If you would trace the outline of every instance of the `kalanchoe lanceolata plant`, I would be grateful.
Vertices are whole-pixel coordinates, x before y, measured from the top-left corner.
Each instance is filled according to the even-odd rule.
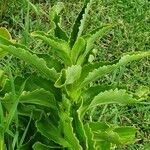
[[[30,35],[44,42],[51,47],[49,54],[38,54],[29,49],[24,45],[14,42],[5,27],[0,29],[0,57],[11,54],[19,58],[35,68],[38,72],[36,73],[28,74],[23,77],[13,77],[10,69],[7,75],[4,71],[0,70],[0,84],[1,88],[0,93],[0,111],[1,115],[0,120],[0,145],[1,149],[19,149],[27,150],[31,149],[38,150],[60,149],[77,150],[109,150],[118,145],[133,143],[136,130],[134,127],[121,127],[104,122],[92,122],[84,120],[84,116],[87,111],[99,105],[112,104],[116,104],[123,105],[136,103],[140,100],[127,93],[127,91],[123,89],[113,89],[107,85],[95,85],[91,86],[91,83],[99,79],[109,73],[132,61],[141,59],[150,55],[150,52],[143,52],[129,53],[122,56],[118,62],[114,64],[112,63],[99,62],[95,63],[88,61],[91,51],[93,50],[94,42],[112,29],[112,25],[105,25],[83,36],[83,30],[86,18],[92,1],[88,0],[85,0],[83,8],[74,22],[70,36],[67,35],[60,26],[60,18],[59,14],[62,3],[59,3],[50,9],[50,17],[52,28],[48,33],[41,31],[34,32]],[[22,125],[18,127],[15,126],[15,118],[18,118],[18,122]],[[18,136],[17,140],[12,139],[13,136]],[[12,146],[8,146],[9,145],[10,140],[12,142]]]

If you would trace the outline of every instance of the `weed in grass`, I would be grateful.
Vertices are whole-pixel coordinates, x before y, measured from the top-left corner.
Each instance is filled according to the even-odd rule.
[[[12,114],[10,118],[12,118],[17,110],[19,117],[30,121],[24,127],[27,129],[22,136],[17,133],[10,130],[3,134],[8,134],[13,136],[13,140],[6,138],[6,145],[10,140],[10,148],[22,148],[30,149],[33,145],[33,149],[42,149],[61,148],[68,147],[68,149],[109,149],[117,145],[127,143],[133,141],[135,132],[136,131],[134,127],[118,127],[119,108],[115,105],[113,105],[114,108],[112,112],[115,116],[112,122],[115,126],[101,121],[108,106],[113,103],[122,104],[139,103],[137,99],[141,100],[145,99],[145,95],[136,95],[132,93],[128,94],[126,90],[122,90],[118,83],[124,71],[125,70],[119,71],[120,76],[113,75],[113,83],[117,81],[117,84],[110,86],[99,81],[102,84],[96,86],[93,82],[103,76],[111,72],[116,71],[125,66],[128,62],[146,57],[150,55],[149,52],[145,52],[129,53],[122,57],[117,63],[101,62],[93,63],[93,60],[89,59],[89,55],[92,55],[91,51],[93,48],[94,41],[100,36],[101,37],[111,26],[104,26],[90,33],[84,35],[84,25],[86,21],[85,17],[87,14],[82,17],[78,17],[73,27],[70,38],[65,33],[60,26],[57,6],[60,6],[60,3],[53,7],[51,13],[51,23],[53,24],[53,28],[48,33],[40,32],[34,32],[32,35],[47,43],[51,48],[50,54],[39,54],[35,53],[25,46],[12,42],[4,36],[1,36],[0,50],[5,54],[10,53],[20,58],[38,70],[40,76],[36,73],[28,75],[24,78],[19,77],[13,78],[11,74],[11,81],[6,75],[3,79],[5,83],[2,87],[2,91],[7,93],[1,100],[3,106],[8,114]],[[99,122],[94,122],[96,120],[95,107],[103,104],[107,104],[102,111]],[[11,102],[11,94],[16,95],[15,92],[19,93],[19,99],[18,109],[16,109],[16,102]],[[31,139],[25,138],[28,128],[34,128],[33,132],[30,134]],[[90,113],[89,118],[91,120],[84,120],[84,116],[87,109]],[[22,83],[26,83],[20,92],[18,92]],[[36,128],[41,135],[42,136],[37,137],[38,134]],[[10,123],[13,124],[12,119],[8,119]],[[31,120],[34,122],[32,127],[30,124]],[[12,111],[13,105],[15,109]],[[41,141],[43,137],[45,140]],[[93,121],[93,115],[95,120]]]

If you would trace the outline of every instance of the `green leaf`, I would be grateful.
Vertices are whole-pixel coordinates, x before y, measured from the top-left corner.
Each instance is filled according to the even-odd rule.
[[[64,138],[70,145],[70,147],[68,148],[75,150],[75,149],[79,150],[82,149],[80,145],[79,141],[75,133],[73,126],[73,119],[70,112],[71,112],[71,104],[70,99],[67,98],[66,95],[63,95],[62,98],[62,103],[60,105],[59,117],[60,119],[59,124],[59,128]]]
[[[72,84],[79,79],[81,72],[81,68],[82,70],[81,66],[77,65],[72,65],[72,66],[67,68],[66,70],[62,70],[62,71],[59,78],[58,79],[55,84],[56,85],[54,86],[59,88],[66,85]]]
[[[19,44],[15,43],[14,39],[13,41],[11,37],[11,36],[7,30],[8,29],[3,28],[5,29],[1,28],[3,29],[0,28],[0,44],[10,46],[8,45],[13,45],[13,46],[22,48],[28,50],[29,50],[26,46]],[[6,56],[7,55],[7,51],[4,50],[0,48],[0,58]]]
[[[23,92],[20,97],[20,103],[29,104],[34,104],[47,107],[54,109],[56,109],[56,105],[54,95],[48,91],[46,91],[43,89],[38,89],[32,92],[26,91],[28,92],[24,91]]]
[[[46,62],[46,63],[49,68],[53,68],[54,67],[57,72],[60,72],[63,66],[62,66],[61,62],[57,60],[57,59],[52,56],[51,56],[48,54],[38,54],[36,55],[40,58],[43,58]]]
[[[110,130],[110,127],[107,123],[103,122],[90,122],[85,125],[88,126],[91,131],[92,134],[92,138],[94,142],[95,147],[97,147],[94,149],[106,150],[110,150],[111,145],[111,141],[110,143],[109,138],[108,141],[106,137],[105,139],[105,135],[103,138],[103,133],[104,133],[108,130]]]
[[[97,141],[96,144],[96,148],[99,150],[111,150],[111,143],[106,141]]]
[[[107,87],[104,87],[103,90],[101,86],[97,88],[101,88],[100,89],[96,89],[97,86],[94,88],[90,88],[85,94],[83,98],[84,98],[84,101],[83,104],[80,106],[79,111],[82,119],[84,115],[87,110],[94,107],[99,106],[97,105],[112,104],[126,105],[129,104],[136,103],[139,101],[133,97],[133,95],[127,93],[126,90],[120,89],[122,90],[114,89],[116,90],[111,89],[111,87],[110,86],[106,91],[105,88]],[[90,90],[94,89],[93,90],[95,89],[94,93],[90,92]],[[101,91],[98,95],[97,93],[100,91],[98,90],[102,90]],[[110,87],[110,90],[107,90],[109,89]],[[88,93],[89,90],[89,94]]]
[[[104,132],[108,129],[109,129],[110,126],[106,123],[104,122],[89,122],[88,124],[90,128],[92,131],[92,132],[96,132],[100,131]]]
[[[71,59],[74,65],[75,63],[76,65],[76,62],[78,58],[83,52],[86,46],[86,44],[85,40],[81,37],[79,37],[76,41],[74,45],[73,46],[72,50],[71,51]]]
[[[99,61],[101,62],[92,63],[88,63],[82,67],[82,70],[81,75],[79,80],[82,82],[87,76],[90,72],[94,71],[94,70],[106,65],[110,65],[114,64],[106,61],[102,62],[104,61]]]
[[[63,40],[68,41],[68,37],[66,33],[62,28],[58,22],[56,25],[55,32],[55,36]]]
[[[109,146],[108,145],[108,150],[109,150],[110,147],[109,147],[111,143],[119,145],[122,144],[127,144],[135,142],[135,134],[137,130],[136,128],[132,127],[122,127],[112,126],[107,124],[103,122],[91,122],[90,121],[89,126],[92,131],[94,135],[94,137],[93,137],[96,142],[96,145],[100,145],[98,146],[102,147],[105,145],[103,144],[108,144]]]
[[[79,29],[78,36],[79,37],[82,35],[86,21],[88,14],[88,13],[90,10],[90,8],[92,4],[93,0],[87,0],[85,1],[84,2],[84,6],[86,7],[82,16],[82,20],[81,18],[80,23]]]
[[[0,69],[0,86],[2,89],[0,89],[0,91],[3,89],[5,85],[7,78],[7,77],[2,69],[1,71]]]
[[[2,27],[0,27],[0,36],[4,37],[5,39],[12,40],[12,38],[9,32],[6,28]]]
[[[113,130],[109,131],[101,132],[95,132],[94,135],[94,139],[97,141],[101,141],[99,142],[104,141],[102,142],[107,141],[109,143],[116,144],[114,145],[126,144],[133,143],[135,142],[134,137],[135,139],[135,134],[136,130],[135,129],[131,131],[131,134],[129,130],[128,134],[129,132],[129,135],[125,137],[125,136],[120,137],[118,133],[114,132]],[[129,139],[124,139],[127,138]]]
[[[49,14],[50,20],[54,20],[55,16],[59,14],[62,10],[64,8],[64,4],[61,2],[57,2],[57,4],[55,4],[51,9],[50,7]]]
[[[50,46],[51,46],[53,51],[55,52],[58,57],[63,60],[65,64],[69,65],[71,64],[70,55],[69,57],[70,49],[70,48],[67,42],[63,40],[59,39],[55,37],[55,38],[49,35],[44,33],[45,32],[35,31],[37,32],[33,32],[31,35],[34,37],[36,37],[42,40]]]
[[[47,150],[58,149],[62,149],[62,147],[58,146],[52,146],[46,145],[40,142],[37,142],[32,146],[33,150]]]
[[[25,51],[27,50],[21,48],[17,48],[13,46],[10,46],[0,45],[0,48],[10,53],[19,58],[23,60],[27,63],[33,66],[43,75],[50,80],[54,81],[56,80],[58,75],[55,69],[53,68],[51,69],[47,67],[46,63],[43,59],[36,56],[35,53],[33,56],[29,51]]]
[[[100,39],[109,31],[111,31],[109,30],[113,27],[110,25],[106,25],[97,29],[90,33],[92,34],[87,38],[87,43],[86,50],[84,55],[86,56],[91,50],[91,48],[92,50],[94,46],[94,42],[98,39]]]
[[[60,132],[57,126],[53,125],[53,123],[49,120],[51,119],[42,118],[42,119],[36,122],[36,126],[39,132],[50,140],[53,140],[54,142],[59,144],[63,146],[64,147],[70,147],[70,145],[64,138]]]
[[[20,103],[19,102],[17,110],[19,115],[25,117],[26,116],[30,117],[31,113],[33,114],[32,117],[33,120],[39,120],[40,119],[42,114],[44,113],[44,110],[40,109],[42,108],[37,108],[38,105],[34,106],[36,105],[31,104],[31,105]],[[9,106],[7,105],[5,105],[5,107],[7,110],[8,112],[9,110]]]
[[[80,86],[82,89],[84,87],[91,82],[96,80],[101,77],[109,73],[117,68],[117,65],[113,64],[115,65],[109,65],[100,67],[97,69],[95,69],[88,73],[88,74],[83,81]]]
[[[60,23],[60,18],[59,14],[64,7],[63,3],[59,2],[51,8],[50,7],[49,16],[51,22],[52,30],[51,28],[52,32],[54,29],[54,35],[59,38],[63,40],[68,41],[68,37],[65,31],[61,28]]]
[[[3,36],[0,35],[0,44],[9,45],[13,44],[11,43],[13,42],[11,42],[3,37]],[[0,58],[1,58],[7,55],[7,52],[0,48]]]
[[[75,42],[80,35],[81,37],[81,35],[83,31],[83,29],[86,19],[89,9],[90,5],[91,5],[92,1],[93,0],[89,1],[91,0],[88,0],[84,2],[84,5],[82,9],[78,15],[73,25],[72,30],[70,37],[70,47],[72,48]]]
[[[113,89],[113,87],[111,86],[109,86],[105,84],[101,85],[99,85],[91,87],[86,90],[84,90],[81,94],[83,102],[80,108],[79,109],[81,117],[82,119],[83,117],[83,116],[87,110],[89,106],[89,105],[94,97],[100,93],[100,92],[104,92],[106,90]]]
[[[20,94],[19,103],[28,104],[38,105],[51,108],[54,109],[56,109],[56,105],[55,100],[53,94],[52,95],[49,91],[45,91],[44,89],[38,89],[36,90],[31,92],[29,91],[23,91],[21,95]],[[7,108],[10,105],[12,105],[11,99],[12,95],[10,92],[8,95],[8,92],[2,100],[3,106],[4,104]]]
[[[89,53],[94,47],[94,42],[99,38],[100,39],[113,27],[109,25],[105,25],[107,26],[104,26],[95,30],[91,33],[91,36],[90,34],[85,36],[84,36],[87,43],[85,53],[84,51],[83,55],[80,56],[78,60],[77,64],[82,64],[84,61],[86,57]]]
[[[124,66],[128,63],[136,60],[142,59],[142,58],[150,56],[150,52],[148,51],[144,52],[140,52],[139,50],[139,52],[128,54],[127,54],[122,57],[121,58],[118,63],[111,65],[102,66],[101,68],[101,66],[97,69],[95,69],[90,72],[89,73],[82,82],[80,86],[82,88],[84,87],[91,82],[96,80],[101,77],[109,73],[122,66]]]
[[[88,140],[87,142],[88,138],[86,135],[82,120],[81,119],[76,107],[79,107],[77,106],[72,107],[74,108],[72,111],[73,123],[72,123],[74,128],[74,132],[75,132],[78,139],[80,143],[80,146],[81,144],[83,149],[88,149]]]
[[[143,52],[139,51],[135,52],[130,52],[121,57],[121,58],[118,63],[118,66],[122,66],[125,65],[130,62],[141,59],[145,57],[149,57],[150,56],[150,52],[148,51]]]
[[[96,150],[96,146],[95,148],[96,144],[95,146],[96,142],[94,140],[94,136],[90,127],[89,128],[89,124],[85,124],[84,127],[87,138],[88,144],[88,149],[91,150]]]
[[[60,118],[60,126],[62,130],[64,137],[64,138],[70,145],[69,147],[73,149],[74,150],[80,150],[82,149],[79,143],[79,141],[76,136],[73,130],[72,123],[73,118],[70,117],[72,116],[69,116],[66,112],[62,112],[59,114]]]
[[[106,91],[100,93],[96,96],[94,98],[91,102],[89,106],[89,108],[95,107],[99,105],[108,104],[122,104],[122,105],[135,103],[138,102],[134,97],[133,99],[133,96],[127,93],[126,90],[117,90],[119,89],[111,90],[113,89]]]
[[[134,127],[118,127],[114,129],[113,132],[117,133],[119,137],[119,139],[117,143],[115,144],[125,144],[134,143],[135,141],[135,135],[137,131],[138,130]]]

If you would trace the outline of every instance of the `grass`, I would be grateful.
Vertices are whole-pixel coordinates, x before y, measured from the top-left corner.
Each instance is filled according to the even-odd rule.
[[[106,36],[101,40],[96,42],[95,49],[98,49],[98,53],[96,57],[97,60],[114,60],[122,55],[122,52],[136,51],[138,50],[145,51],[150,50],[150,15],[149,17],[150,9],[150,1],[146,0],[127,0],[129,1],[121,0],[95,0],[92,6],[86,25],[84,32],[91,31],[97,27],[103,24],[107,23],[115,25],[114,29]],[[15,1],[9,2],[5,1],[9,5],[5,5],[5,9],[1,10],[1,17],[0,26],[7,26],[12,33],[14,38],[20,36],[19,40],[23,43],[27,43],[31,41],[29,33],[35,30],[39,30],[44,29],[44,31],[47,31],[50,25],[48,21],[47,15],[49,6],[51,6],[59,0],[48,2],[42,1],[34,2],[36,8],[40,8],[42,13],[37,14],[36,10],[26,1],[22,2],[13,0]],[[137,138],[139,139],[135,144],[124,147],[119,148],[116,150],[134,150],[143,149],[144,145],[149,142],[150,138],[149,132],[150,130],[150,113],[149,115],[150,108],[150,104],[136,104],[138,105],[131,106],[119,107],[115,105],[109,106],[99,107],[92,111],[89,119],[96,120],[106,120],[114,124],[128,125],[132,125],[138,128]],[[106,82],[112,85],[127,85],[127,88],[131,91],[135,91],[139,86],[143,86],[150,87],[150,59],[145,59],[131,64],[126,68],[121,68],[114,73],[109,76],[104,77],[104,78],[101,82]],[[66,9],[62,12],[63,16],[62,20],[63,28],[67,31],[72,24],[82,4],[82,1],[62,0],[63,1]],[[15,69],[12,69],[13,74],[21,74],[20,70],[23,72],[28,71],[25,65],[21,61],[21,65],[16,65],[18,60],[12,58],[12,63]],[[1,60],[0,65],[4,66]],[[3,5],[1,1],[1,7]]]

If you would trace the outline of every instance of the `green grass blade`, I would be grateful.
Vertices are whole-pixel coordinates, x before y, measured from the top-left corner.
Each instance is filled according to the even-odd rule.
[[[31,113],[29,121],[23,134],[18,145],[18,149],[21,147],[24,141],[28,131],[32,118],[32,115],[34,114]]]

